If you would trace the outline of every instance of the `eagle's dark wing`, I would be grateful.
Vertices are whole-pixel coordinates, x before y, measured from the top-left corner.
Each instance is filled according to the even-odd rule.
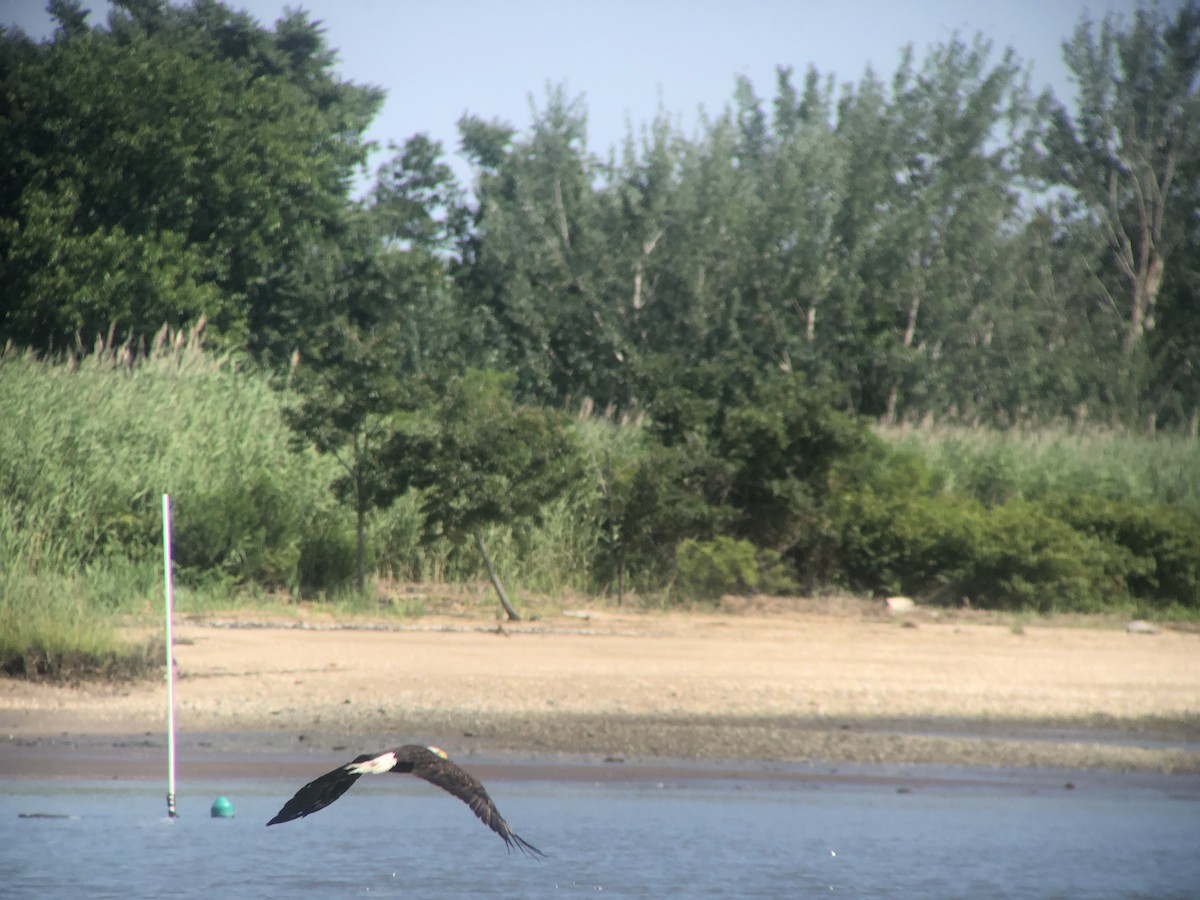
[[[276,816],[267,823],[268,826],[289,821],[306,816],[319,811],[330,805],[345,793],[361,775],[350,770],[351,766],[373,758],[369,755],[361,755],[353,761],[321,776],[304,786],[287,802]]]
[[[512,830],[497,809],[481,782],[459,766],[428,748],[417,745],[408,745],[394,749],[398,761],[395,772],[407,771],[410,764],[412,774],[445,790],[465,802],[482,822],[502,838],[510,850],[516,848],[527,856],[545,858],[545,854],[524,840]]]

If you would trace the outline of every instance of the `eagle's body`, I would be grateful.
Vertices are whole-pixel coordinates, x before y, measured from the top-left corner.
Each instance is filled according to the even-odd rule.
[[[417,745],[404,745],[381,753],[360,755],[351,762],[323,775],[301,788],[267,824],[272,825],[289,821],[320,811],[341,797],[360,776],[368,774],[410,773],[447,791],[465,802],[482,822],[499,835],[510,849],[515,848],[529,856],[544,857],[541,852],[514,833],[500,814],[483,785],[472,775],[448,759],[444,753],[436,748]]]

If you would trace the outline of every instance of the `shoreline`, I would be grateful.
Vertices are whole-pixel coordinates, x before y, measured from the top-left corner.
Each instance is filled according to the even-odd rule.
[[[1013,766],[961,763],[831,760],[786,760],[601,756],[557,751],[527,752],[468,751],[448,754],[476,774],[509,781],[550,781],[593,783],[804,783],[886,784],[916,781],[954,786],[1057,783],[1061,775],[1070,774],[1098,784],[1190,784],[1200,789],[1200,771],[1167,771],[1151,768],[1119,769],[1064,765]],[[6,741],[0,745],[0,780],[117,781],[155,782],[165,778],[166,741],[163,736],[103,736]],[[360,751],[382,749],[377,745],[286,746],[279,735],[246,732],[233,734],[183,735],[177,742],[177,764],[180,780],[295,778],[318,774],[348,760]]]
[[[565,760],[591,767],[734,767],[743,772],[763,766],[813,765],[928,766],[985,770],[1046,769],[1200,775],[1200,743],[1192,721],[1109,722],[926,720],[825,721],[781,718],[696,718],[567,716],[559,714],[489,718],[446,714],[435,717],[411,717],[386,730],[371,728],[334,732],[267,730],[255,726],[219,732],[184,732],[177,734],[177,751],[184,764],[219,773],[245,770],[258,772],[307,767],[314,758],[335,764],[359,753],[412,742],[436,744],[456,759]],[[0,777],[135,777],[166,753],[165,724],[139,733],[68,731],[52,735],[0,736]]]
[[[1148,791],[1189,802],[1200,802],[1200,771],[1168,772],[1152,769],[1119,770],[1068,766],[998,766],[961,764],[824,761],[793,761],[598,758],[576,754],[470,754],[452,757],[485,783],[532,783],[653,790],[879,791],[900,793],[1037,794],[1077,793],[1131,795]],[[87,740],[49,739],[0,746],[0,780],[8,785],[4,793],[19,795],[26,791],[21,785],[58,784],[149,786],[165,784],[165,744],[134,736],[115,738]],[[194,804],[198,794],[206,806],[209,793],[237,791],[239,781],[278,782],[282,793],[347,761],[356,749],[337,751],[298,748],[290,752],[249,752],[241,745],[258,742],[259,735],[248,734],[195,736],[182,740],[177,763],[179,798]]]
[[[1019,631],[994,622],[938,621],[934,615],[896,620],[875,615],[634,613],[600,610],[498,629],[467,618],[429,617],[400,629],[369,621],[344,628],[314,614],[297,622],[194,617],[176,626],[176,703],[181,764],[214,767],[299,766],[408,742],[434,743],[457,759],[569,761],[604,771],[632,767],[854,765],[1199,774],[1200,754],[1200,635],[1184,631],[1134,636],[1111,629],[1027,625]],[[90,771],[128,778],[145,755],[165,747],[165,684],[153,683],[65,687],[0,679],[0,777],[72,777]]]

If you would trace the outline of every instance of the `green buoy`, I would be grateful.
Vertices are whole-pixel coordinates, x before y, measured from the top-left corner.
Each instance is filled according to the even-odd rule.
[[[234,817],[234,808],[232,803],[224,796],[218,796],[211,807],[211,817],[230,818]]]

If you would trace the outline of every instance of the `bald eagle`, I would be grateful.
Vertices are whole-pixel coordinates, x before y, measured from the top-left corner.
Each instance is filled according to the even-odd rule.
[[[346,792],[360,776],[365,774],[410,773],[445,790],[465,802],[482,822],[501,837],[511,851],[514,847],[529,857],[545,858],[545,854],[514,833],[500,814],[481,782],[450,760],[441,749],[416,745],[405,745],[375,754],[364,754],[307,784],[299,790],[266,825],[274,825],[310,815],[330,805]]]

